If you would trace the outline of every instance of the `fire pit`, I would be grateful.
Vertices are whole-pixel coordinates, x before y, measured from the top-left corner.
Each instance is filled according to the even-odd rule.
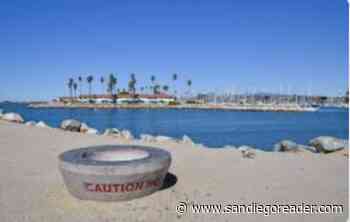
[[[153,193],[161,188],[165,177],[171,163],[171,157],[169,152],[155,148],[139,146],[121,146],[109,145],[107,146],[100,146],[84,148],[68,151],[59,155],[59,167],[68,191],[74,196],[83,200],[118,201],[129,200],[142,197]]]

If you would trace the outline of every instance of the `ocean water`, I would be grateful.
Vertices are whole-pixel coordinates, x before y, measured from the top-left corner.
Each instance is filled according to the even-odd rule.
[[[213,148],[218,148],[228,145],[250,145],[263,150],[272,150],[273,144],[283,139],[289,139],[302,144],[307,144],[309,140],[317,136],[326,135],[347,139],[348,135],[348,109],[334,108],[323,108],[317,112],[294,113],[292,112],[245,112],[229,111],[207,110],[192,110],[186,109],[182,110],[162,109],[89,109],[38,108],[30,108],[23,104],[7,103],[0,103],[0,108],[7,112],[18,112],[24,117],[25,121],[33,120],[37,122],[41,120],[54,127],[58,127],[63,119],[73,118],[85,122],[90,126],[95,128],[102,132],[107,128],[129,129],[137,138],[141,134],[163,135],[180,138],[184,135],[191,137],[196,143],[200,143]]]

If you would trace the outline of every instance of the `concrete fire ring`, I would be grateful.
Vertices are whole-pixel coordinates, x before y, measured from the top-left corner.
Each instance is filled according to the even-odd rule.
[[[111,201],[124,201],[142,197],[153,193],[161,188],[171,163],[171,156],[169,152],[161,149],[149,147],[128,145],[108,145],[104,146],[96,146],[72,150],[62,153],[59,157],[59,168],[61,172],[66,186],[69,192],[75,197],[82,200]]]

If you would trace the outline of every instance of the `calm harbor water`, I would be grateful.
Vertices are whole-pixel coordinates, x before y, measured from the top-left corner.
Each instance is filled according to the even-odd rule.
[[[306,144],[312,138],[322,135],[334,136],[347,139],[348,131],[348,109],[332,108],[324,108],[317,112],[293,113],[255,112],[247,112],[204,110],[138,109],[105,109],[101,110],[87,109],[40,108],[30,108],[23,104],[5,103],[0,103],[0,108],[7,112],[17,112],[21,114],[26,121],[32,120],[37,121],[41,120],[54,127],[58,127],[63,119],[73,118],[85,122],[90,126],[95,128],[102,132],[107,128],[129,129],[137,137],[141,134],[163,135],[180,138],[185,134],[189,136],[197,143],[201,143],[210,147],[222,147],[226,145],[249,145],[266,150],[272,150],[273,144],[282,139],[290,139],[302,144]]]

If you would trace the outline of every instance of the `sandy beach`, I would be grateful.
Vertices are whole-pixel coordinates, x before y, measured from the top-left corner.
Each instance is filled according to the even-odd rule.
[[[142,144],[139,141],[129,141],[106,136],[90,135],[63,131],[58,129],[39,128],[0,121],[0,222],[13,221],[150,221],[304,221],[344,221],[348,216],[348,159],[342,151],[326,155],[306,152],[292,153],[282,153],[258,151],[253,159],[242,158],[240,151],[232,149],[211,149],[173,143],[143,144],[163,148],[171,153],[173,160],[170,171],[177,179],[169,182],[169,187],[146,197],[126,202],[102,202],[82,201],[74,198],[67,191],[57,167],[58,163],[57,155],[67,150],[94,145],[110,144]],[[277,215],[266,217],[262,215],[211,214],[193,214],[189,212],[182,215],[177,214],[175,209],[179,202],[192,202],[200,204],[228,204],[232,203],[247,204],[254,202],[265,204],[299,204],[303,202],[311,204],[343,204],[346,211],[342,214],[324,215]]]

